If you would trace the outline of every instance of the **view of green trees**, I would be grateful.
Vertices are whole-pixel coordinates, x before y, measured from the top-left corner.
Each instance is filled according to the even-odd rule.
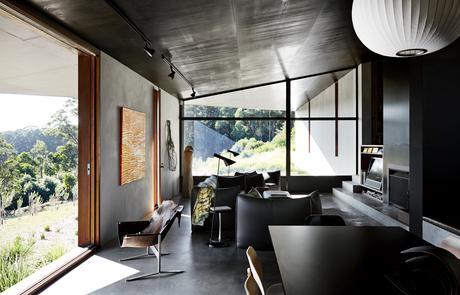
[[[285,116],[285,111],[269,110],[261,110],[225,107],[217,107],[198,105],[185,105],[185,117],[205,117],[222,118],[222,120],[202,120],[200,121],[208,127],[228,137],[234,141],[246,138],[247,139],[254,138],[260,141],[270,141],[274,138],[278,131],[282,129],[284,124],[284,120],[225,120],[225,118],[252,118],[256,117],[265,118],[281,118]],[[188,130],[184,130],[184,142],[192,142],[193,133]]]
[[[56,111],[45,128],[28,128],[0,133],[0,293],[19,282],[40,268],[54,261],[76,245],[77,229],[77,207],[73,201],[77,201],[77,178],[78,140],[77,135],[78,127],[75,122],[77,117],[77,99],[69,99],[62,108]]]
[[[46,129],[29,129],[12,132],[0,133],[0,189],[2,217],[22,208],[53,201],[73,200],[76,196],[75,188],[77,180],[76,176],[77,158],[77,126],[71,123],[71,118],[77,116],[77,107],[75,99],[70,99],[65,106],[54,114]],[[32,146],[31,139],[36,139]]]
[[[265,120],[249,119],[243,120],[226,120],[226,118],[283,118],[286,111],[262,110],[246,109],[240,108],[218,107],[199,105],[185,105],[184,113],[185,117],[191,117],[200,118],[199,122],[216,132],[216,136],[219,134],[226,137],[235,143],[231,146],[221,147],[222,151],[214,150],[219,148],[212,143],[221,141],[219,138],[203,138],[201,134],[197,134],[193,129],[195,125],[191,121],[187,121],[184,125],[184,143],[192,145],[194,149],[193,171],[195,175],[208,175],[216,172],[216,160],[212,157],[212,153],[207,153],[206,157],[200,157],[201,151],[206,150],[213,149],[213,152],[224,153],[226,149],[239,151],[240,155],[237,160],[236,164],[231,166],[228,171],[230,173],[237,171],[261,171],[280,170],[285,171],[286,157],[286,125],[285,120],[281,119]],[[291,137],[295,133],[294,128],[291,128]],[[215,118],[212,120],[205,120],[210,117]],[[201,137],[199,141],[195,136]]]

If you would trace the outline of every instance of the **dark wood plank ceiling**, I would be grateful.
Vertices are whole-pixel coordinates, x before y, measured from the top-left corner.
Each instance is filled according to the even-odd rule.
[[[193,84],[198,94],[206,94],[279,80],[354,66],[369,59],[372,55],[357,38],[352,27],[351,16],[352,0],[252,0],[175,0],[163,1],[141,0],[116,0],[116,2],[129,17],[152,41],[157,53],[150,59],[143,51],[144,41],[102,0],[27,0],[29,4],[53,18],[165,90],[180,97],[188,97],[191,92],[190,87],[177,76],[173,81],[168,78],[169,68],[160,58],[162,52],[171,55],[172,61]]]

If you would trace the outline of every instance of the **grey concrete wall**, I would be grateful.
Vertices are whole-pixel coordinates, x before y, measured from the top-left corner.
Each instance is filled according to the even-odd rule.
[[[180,145],[179,120],[179,103],[177,98],[162,90],[161,95],[161,143],[160,154],[161,162],[165,165],[161,170],[161,195],[163,199],[169,199],[178,194],[180,190],[179,186],[180,170],[179,162],[180,158],[179,143]],[[170,119],[171,125],[171,135],[175,148],[177,164],[175,172],[168,169],[168,162],[169,162],[166,142],[167,134],[166,121]]]
[[[101,168],[100,191],[100,220],[101,242],[103,246],[117,237],[117,222],[127,220],[139,220],[152,210],[153,203],[152,194],[152,154],[151,147],[148,143],[152,142],[153,130],[153,95],[154,85],[130,69],[106,54],[101,53],[101,87],[100,91],[101,103],[100,121],[101,139],[100,153]],[[121,186],[119,182],[120,124],[120,110],[122,106],[146,113],[146,178]],[[164,103],[165,107],[162,111],[162,118],[168,118],[169,110],[175,99],[166,93],[162,92],[163,99],[172,104]],[[169,182],[170,174],[163,174],[162,181]],[[173,126],[179,122],[172,118]],[[170,181],[176,181],[178,186],[178,178]],[[178,113],[175,109],[170,112]],[[162,142],[162,146],[166,143]]]

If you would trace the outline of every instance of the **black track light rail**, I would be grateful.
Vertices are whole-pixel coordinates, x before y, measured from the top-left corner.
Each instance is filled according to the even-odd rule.
[[[106,3],[110,6],[111,6],[114,11],[134,30],[143,40],[145,42],[150,45],[151,41],[141,30],[123,11],[113,0],[105,0]]]
[[[104,0],[120,17],[124,20],[127,25],[139,35],[146,44],[146,46],[149,50],[151,48],[149,47],[152,43],[148,36],[144,34],[140,28],[132,21],[116,3],[112,0]],[[191,97],[195,97],[196,94],[193,85],[172,62],[168,59],[162,54],[161,58],[178,74],[179,74],[184,81],[192,88],[192,93]],[[149,56],[154,55],[149,53],[148,52]],[[154,49],[153,50],[154,53]]]
[[[165,63],[167,63],[173,70],[175,72],[180,76],[193,90],[194,86],[193,85],[182,73],[166,56],[162,54],[161,57]]]

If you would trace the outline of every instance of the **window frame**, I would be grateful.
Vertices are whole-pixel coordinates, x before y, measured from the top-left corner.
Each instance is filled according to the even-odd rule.
[[[335,129],[336,157],[338,154],[338,126],[340,121],[355,121],[355,174],[358,174],[359,148],[359,115],[358,66],[356,66],[321,73],[282,80],[229,90],[197,96],[193,98],[189,98],[181,99],[180,104],[179,116],[180,122],[180,150],[182,151],[184,147],[184,125],[186,121],[201,121],[205,120],[214,121],[223,121],[227,120],[238,121],[245,120],[252,121],[275,120],[285,121],[286,127],[286,177],[286,183],[291,176],[291,138],[292,122],[297,121],[311,121],[335,121]],[[291,115],[291,82],[297,80],[310,78],[342,71],[346,70],[354,71],[355,77],[355,112],[354,116],[340,116],[338,106],[339,99],[338,94],[338,81],[336,81],[335,96],[335,116],[331,117],[296,117]],[[186,102],[222,94],[241,91],[254,88],[263,87],[280,83],[285,83],[286,94],[285,97],[285,116],[279,117],[190,117],[184,116],[184,107]],[[180,175],[182,180],[182,154],[181,152],[180,167]],[[305,176],[303,175],[293,175],[296,176]],[[331,175],[335,177],[340,175]]]

